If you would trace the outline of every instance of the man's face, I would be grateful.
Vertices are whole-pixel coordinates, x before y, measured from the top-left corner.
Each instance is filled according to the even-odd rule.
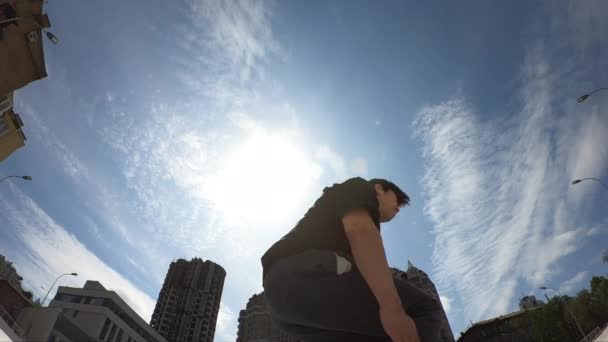
[[[387,222],[393,219],[400,210],[396,194],[392,190],[384,191],[381,185],[375,184],[375,188],[377,196],[379,202],[380,220],[382,222]]]

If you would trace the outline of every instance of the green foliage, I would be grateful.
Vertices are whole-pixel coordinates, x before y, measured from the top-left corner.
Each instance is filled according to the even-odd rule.
[[[566,296],[558,297],[554,297],[545,305],[539,309],[530,311],[529,315],[533,323],[535,340],[539,341],[548,342],[577,341],[582,339],[582,335],[574,322],[573,315],[582,328],[584,333],[587,334],[597,327],[603,327],[608,321],[608,278],[595,276],[591,279],[590,286],[590,290],[582,290],[574,297]]]

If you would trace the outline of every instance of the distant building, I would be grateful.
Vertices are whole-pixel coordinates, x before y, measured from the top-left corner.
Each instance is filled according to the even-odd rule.
[[[0,161],[5,159],[15,151],[25,145],[26,137],[22,130],[23,123],[19,115],[15,113],[12,108],[13,94],[9,93],[8,95],[0,96]]]
[[[535,296],[531,295],[529,296],[523,296],[520,300],[519,304],[519,308],[520,310],[531,309],[545,304],[542,300],[538,300]]]
[[[536,342],[533,335],[533,321],[528,313],[531,310],[535,310],[538,306],[535,308],[513,312],[508,314],[475,323],[462,333],[457,342]]]
[[[286,334],[275,325],[271,319],[269,310],[263,291],[262,293],[253,295],[249,300],[245,309],[240,311],[238,322],[237,342],[299,342],[299,340]]]
[[[190,261],[180,259],[171,263],[162,288],[159,294],[155,309],[150,324],[156,331],[170,342],[213,342],[226,272],[221,266],[210,261],[204,261],[199,258],[195,258]]]
[[[86,281],[84,288],[59,287],[56,295],[47,308],[30,308],[22,309],[17,321],[26,334],[25,341],[74,342],[80,341],[127,342],[166,342],[164,338],[151,328],[132,308],[128,306],[116,292],[106,290],[98,281]]]
[[[10,282],[5,279],[0,279],[0,327],[13,341],[17,338],[22,339],[25,337],[24,331],[16,321],[19,314],[24,308],[30,308],[33,304],[31,300],[25,296],[20,288],[15,288]],[[1,338],[0,341],[4,341]]]
[[[42,13],[44,0],[17,1],[13,0],[0,0],[0,22],[4,22],[0,27],[0,74],[2,78],[0,85],[0,96],[6,95],[28,84],[33,81],[41,79],[47,76],[43,48],[43,33],[40,27],[47,28],[51,26],[48,16]],[[16,18],[26,18],[18,20],[10,20]]]
[[[408,260],[408,268],[406,272],[393,268],[392,269],[393,274],[407,280],[419,289],[431,296],[437,299],[441,306],[442,310],[441,341],[444,342],[453,342],[455,341],[449,322],[439,295],[434,284],[425,272],[417,268]]]
[[[0,255],[0,279],[4,279],[9,283],[16,289],[20,291],[23,291],[21,284],[22,278],[17,272],[12,263],[8,260],[2,255]],[[1,129],[0,130],[0,138],[1,136]],[[1,127],[1,123],[0,126]]]

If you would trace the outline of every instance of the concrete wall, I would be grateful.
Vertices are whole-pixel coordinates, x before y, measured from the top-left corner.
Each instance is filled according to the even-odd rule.
[[[26,308],[21,310],[17,322],[25,332],[27,341],[47,341],[61,311],[61,308]]]

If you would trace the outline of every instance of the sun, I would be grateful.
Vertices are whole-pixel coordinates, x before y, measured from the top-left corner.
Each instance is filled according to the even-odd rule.
[[[276,221],[291,214],[293,209],[299,204],[312,184],[320,177],[321,167],[308,157],[305,153],[286,137],[261,133],[256,133],[232,150],[227,152],[221,161],[217,170],[211,178],[206,181],[207,187],[206,192],[217,210],[230,217],[236,217],[250,221],[263,222]]]

